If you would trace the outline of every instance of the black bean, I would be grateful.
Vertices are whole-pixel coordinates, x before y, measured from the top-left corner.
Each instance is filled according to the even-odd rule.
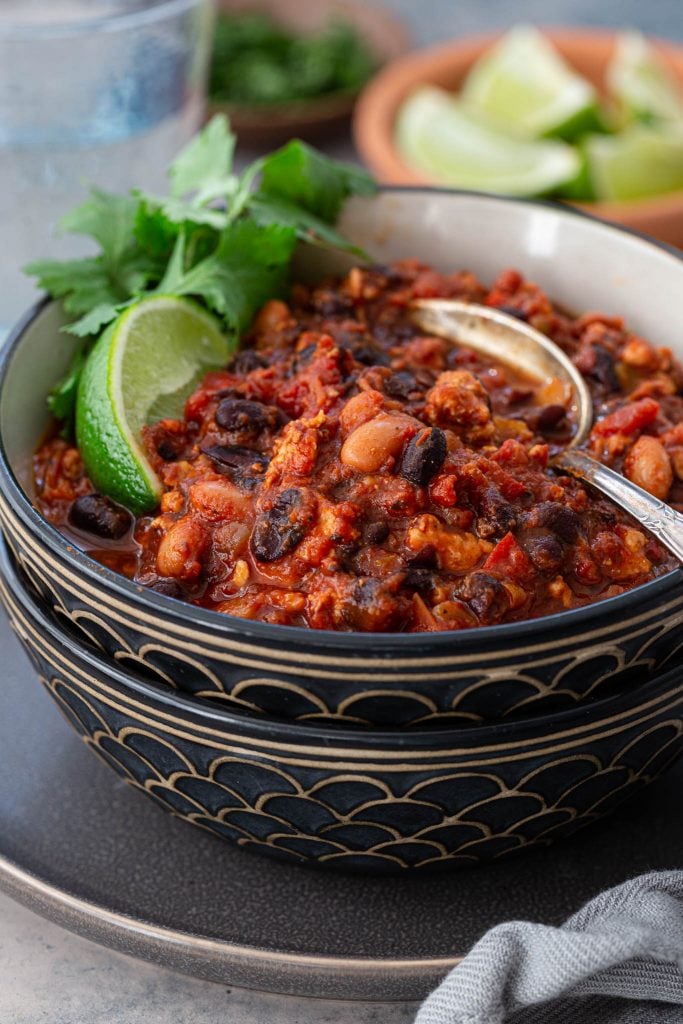
[[[483,572],[475,572],[466,576],[460,588],[460,595],[472,608],[482,623],[490,624],[501,620],[510,607],[510,598],[505,586],[497,579]]]
[[[216,410],[215,417],[217,425],[226,430],[244,432],[256,435],[267,429],[272,429],[279,425],[281,418],[277,409],[256,401],[238,398],[224,398],[219,404]]]
[[[245,375],[257,369],[264,368],[267,364],[263,357],[258,354],[254,349],[244,349],[236,354],[229,365],[230,372],[241,375]]]
[[[503,313],[525,322],[528,320],[528,315],[515,306],[509,305],[501,305],[494,308]]]
[[[480,535],[484,537],[491,536],[495,534],[503,534],[516,528],[517,522],[517,517],[513,506],[507,502],[496,488],[490,487],[483,491],[479,496],[476,504],[478,511],[478,518],[477,525]]]
[[[203,445],[201,449],[213,462],[217,463],[222,467],[242,472],[258,473],[264,471],[270,461],[265,455],[242,446],[234,445]]]
[[[417,552],[413,554],[406,559],[408,565],[412,567],[421,567],[434,569],[438,569],[438,558],[436,549],[432,544],[427,544]]]
[[[353,303],[351,299],[339,294],[340,293],[323,291],[314,295],[313,300],[314,310],[324,317],[334,317],[341,316],[349,312],[353,307]]]
[[[127,509],[103,495],[95,493],[78,497],[71,506],[68,518],[71,525],[77,529],[108,540],[119,540],[130,530],[133,524],[133,517]]]
[[[361,344],[352,348],[352,352],[354,360],[364,366],[388,366],[390,362],[389,357],[378,349],[369,344]]]
[[[561,568],[564,558],[563,548],[559,541],[551,535],[542,535],[528,538],[524,545],[525,550],[535,567],[542,572],[555,573]]]
[[[387,283],[396,284],[402,283],[404,279],[401,273],[396,269],[390,265],[379,263],[370,265],[367,269],[370,273],[380,275],[385,278]]]
[[[408,341],[416,336],[416,329],[407,317],[404,321],[378,322],[374,323],[372,328],[374,340],[383,345],[389,345],[393,346],[402,341]]]
[[[580,521],[578,515],[569,507],[559,502],[546,501],[539,504],[525,516],[526,525],[533,527],[543,527],[549,530],[563,541],[570,543],[575,541],[579,533]]]
[[[377,522],[371,522],[366,525],[364,531],[364,538],[367,544],[373,545],[382,543],[389,536],[389,527],[387,523],[379,521]]]
[[[390,396],[407,400],[411,394],[421,391],[413,374],[406,371],[399,371],[391,375],[384,383],[384,391]]]
[[[600,345],[594,344],[593,348],[595,359],[594,365],[588,375],[601,384],[608,391],[615,391],[619,389],[619,382],[616,374],[614,357],[607,349]]]
[[[166,437],[161,439],[157,445],[157,453],[163,460],[168,462],[176,460],[179,456],[182,449],[182,441],[173,439],[169,437]]]
[[[342,603],[342,616],[352,629],[368,632],[382,632],[393,631],[406,621],[407,609],[407,599],[399,597],[395,592],[400,585],[400,579],[397,575],[394,579],[381,580],[371,577],[362,577],[354,581],[350,591]]]
[[[145,584],[147,587],[157,593],[170,597],[182,600],[185,596],[182,586],[174,579],[163,577],[159,577],[152,582]]]
[[[312,499],[296,488],[291,488],[282,492],[269,510],[259,515],[254,524],[250,541],[251,552],[259,561],[268,562],[275,561],[294,549],[301,542],[313,521],[314,508]]]
[[[565,406],[558,404],[551,404],[541,407],[538,411],[536,419],[536,429],[543,433],[552,430],[557,427],[565,420],[567,412]]]
[[[292,362],[292,372],[295,373],[304,368],[310,363],[317,347],[315,344],[309,344],[295,352]]]
[[[434,576],[432,572],[425,568],[416,567],[408,570],[402,583],[402,587],[419,591],[425,591],[433,589],[434,585]]]
[[[409,442],[404,451],[400,467],[400,474],[411,482],[419,486],[427,484],[444,462],[447,452],[447,444],[445,434],[437,427],[432,427],[418,432]]]

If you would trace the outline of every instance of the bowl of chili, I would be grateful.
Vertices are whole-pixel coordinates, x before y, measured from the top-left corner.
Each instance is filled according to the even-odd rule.
[[[348,204],[341,227],[378,262],[357,268],[330,254],[301,251],[291,302],[268,303],[230,368],[206,380],[189,400],[185,422],[150,427],[147,445],[168,487],[162,514],[137,523],[134,542],[84,534],[72,511],[105,523],[112,510],[95,505],[72,445],[46,433],[45,395],[70,358],[69,339],[54,345],[62,320],[59,305],[43,303],[28,313],[12,334],[0,365],[0,521],[21,570],[44,601],[120,664],[168,682],[200,698],[295,721],[365,727],[465,725],[546,713],[635,688],[681,661],[682,573],[657,545],[617,510],[546,467],[548,454],[567,432],[561,396],[516,378],[514,369],[478,364],[467,352],[418,335],[405,318],[410,297],[457,294],[514,311],[566,347],[593,389],[597,420],[591,442],[596,453],[674,504],[681,502],[681,372],[671,348],[679,341],[676,295],[683,281],[682,258],[671,250],[560,206],[443,190],[396,188]],[[188,573],[182,553],[195,533],[202,547],[201,574]],[[277,476],[276,498],[259,505],[266,481]]]
[[[27,590],[2,545],[0,549],[0,594],[13,626],[50,696],[91,749],[127,782],[178,817],[247,849],[291,862],[331,868],[392,872],[462,867],[505,857],[563,838],[618,806],[672,764],[682,751],[680,671],[675,670],[614,697],[546,716],[536,715],[520,721],[454,729],[372,730],[337,729],[241,714],[177,692],[162,683],[149,681],[96,652],[70,631]]]

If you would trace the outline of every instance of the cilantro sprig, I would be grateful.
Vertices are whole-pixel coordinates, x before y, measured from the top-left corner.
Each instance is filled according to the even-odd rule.
[[[92,188],[89,198],[62,219],[60,229],[92,238],[99,248],[95,255],[78,259],[37,261],[24,268],[52,298],[61,299],[66,313],[76,318],[63,329],[83,340],[66,375],[53,390],[48,403],[55,416],[68,421],[72,412],[80,374],[93,340],[131,304],[154,293],[192,296],[219,317],[227,331],[237,333],[245,329],[265,299],[286,292],[292,254],[298,240],[363,255],[333,227],[347,197],[373,193],[376,187],[367,173],[332,160],[296,139],[237,174],[233,170],[235,138],[224,115],[212,119],[174,160],[168,171],[169,195],[158,196],[134,190],[123,197]]]

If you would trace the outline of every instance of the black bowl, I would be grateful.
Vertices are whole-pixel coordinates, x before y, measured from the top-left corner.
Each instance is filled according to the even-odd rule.
[[[376,726],[466,724],[547,713],[626,690],[680,663],[683,614],[683,573],[680,569],[624,594],[585,608],[522,623],[435,634],[344,634],[255,623],[184,604],[135,585],[91,560],[44,520],[31,505],[31,456],[47,424],[44,397],[69,362],[73,340],[58,331],[62,321],[59,306],[44,304],[29,312],[13,332],[0,361],[0,524],[33,591],[123,666],[150,672],[190,693],[289,719]],[[597,308],[625,316],[632,327],[662,345],[678,340],[678,295],[683,287],[682,259],[653,243],[563,207],[450,191],[387,189],[374,199],[352,201],[345,210],[343,230],[381,261],[412,255],[445,269],[466,266],[488,281],[504,265],[515,265],[542,283],[559,303],[575,310]],[[335,266],[317,251],[314,271],[320,275]]]
[[[385,870],[458,866],[508,856],[530,846],[563,837],[611,810],[670,765],[683,751],[683,671],[676,670],[612,699],[587,703],[573,710],[512,723],[447,730],[362,731],[329,729],[230,712],[145,681],[95,653],[66,633],[26,590],[4,550],[0,554],[0,593],[14,628],[49,693],[88,745],[126,780],[181,818],[244,846],[285,859],[324,866]]]

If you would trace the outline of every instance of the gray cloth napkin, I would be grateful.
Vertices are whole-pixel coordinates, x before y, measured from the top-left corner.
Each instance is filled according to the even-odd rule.
[[[527,922],[508,922],[490,929],[421,1006],[414,1024],[617,1024],[683,1024],[683,870],[645,874],[598,895],[558,928]]]

